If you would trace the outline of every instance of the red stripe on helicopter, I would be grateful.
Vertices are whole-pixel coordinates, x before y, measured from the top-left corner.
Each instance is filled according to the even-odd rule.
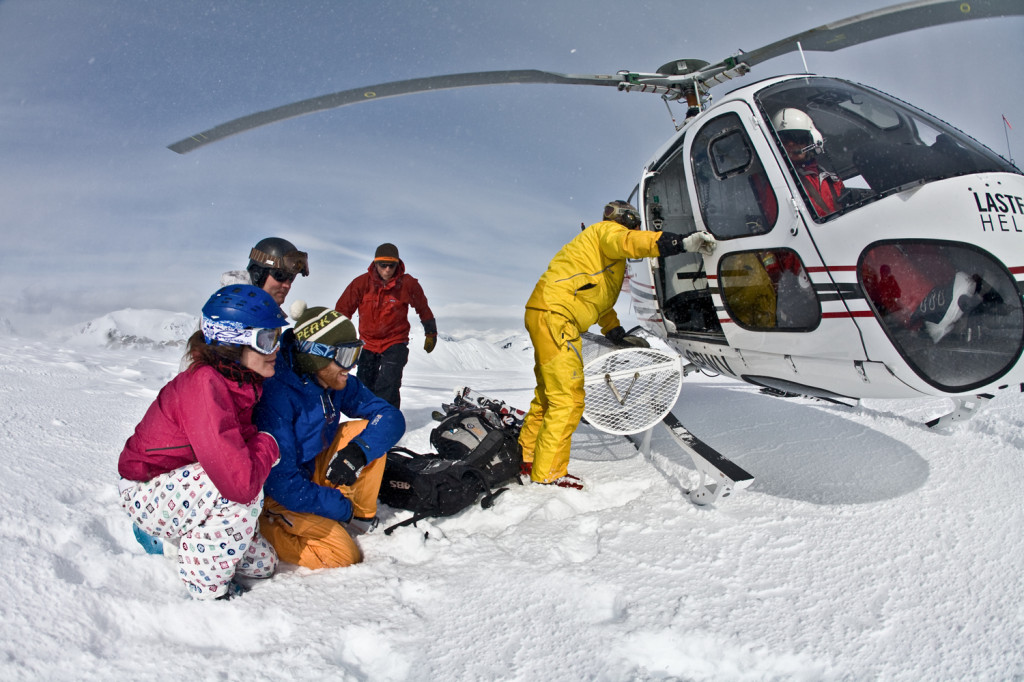
[[[1010,272],[1015,275],[1024,274],[1024,266],[1019,266],[1017,267],[1013,267],[1009,268]]]

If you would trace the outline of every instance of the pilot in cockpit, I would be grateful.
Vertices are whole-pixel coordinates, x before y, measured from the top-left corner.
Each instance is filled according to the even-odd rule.
[[[833,213],[841,208],[840,197],[844,189],[843,182],[838,176],[822,167],[817,156],[824,151],[824,139],[809,115],[800,109],[792,108],[783,108],[774,115],[772,122],[789,158],[793,163],[814,208],[819,217]]]

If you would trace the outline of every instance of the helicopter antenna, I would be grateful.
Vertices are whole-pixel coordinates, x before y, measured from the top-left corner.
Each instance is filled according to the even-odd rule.
[[[1013,158],[1008,134],[1008,129],[1012,129],[1004,113],[1002,119],[1004,130],[1004,135],[1006,139],[1007,148],[1008,152],[1008,159],[1011,164],[1016,165]]]
[[[806,59],[804,51],[800,41],[797,41],[797,45],[803,64],[805,73],[809,74],[810,72]]]

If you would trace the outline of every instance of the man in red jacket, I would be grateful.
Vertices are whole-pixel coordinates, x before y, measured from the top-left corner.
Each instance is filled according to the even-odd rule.
[[[359,335],[364,345],[358,360],[356,375],[373,393],[400,409],[400,389],[404,367],[408,360],[409,331],[408,310],[410,305],[415,309],[423,325],[425,334],[424,350],[429,354],[436,345],[437,331],[436,322],[425,295],[417,279],[407,274],[395,245],[386,242],[377,248],[374,259],[367,272],[357,277],[346,287],[334,309],[351,319],[358,310]]]

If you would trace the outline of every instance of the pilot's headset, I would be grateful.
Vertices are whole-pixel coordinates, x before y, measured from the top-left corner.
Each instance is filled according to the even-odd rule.
[[[604,207],[603,218],[606,221],[611,221],[616,222],[629,229],[637,229],[641,224],[641,220],[637,209],[625,201],[616,200],[609,203]]]
[[[775,114],[772,120],[772,124],[782,141],[791,141],[801,146],[800,153],[810,153],[819,154],[823,152],[824,141],[823,137],[808,114],[799,109],[793,108],[784,108]]]

